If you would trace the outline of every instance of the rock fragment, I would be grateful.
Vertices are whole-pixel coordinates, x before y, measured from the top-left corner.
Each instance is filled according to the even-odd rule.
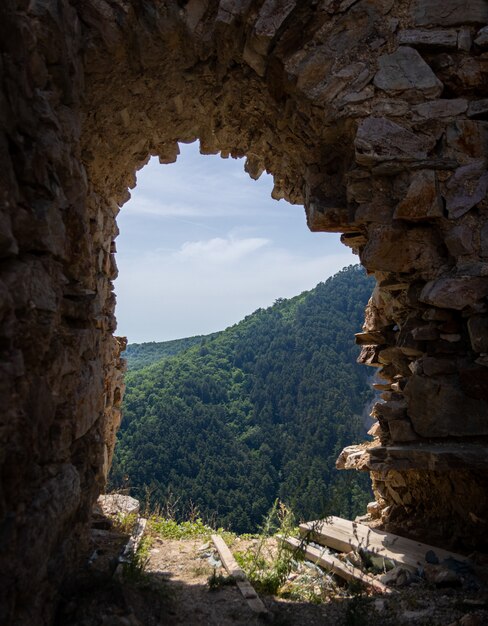
[[[415,49],[407,46],[402,46],[394,53],[380,57],[378,61],[379,70],[374,78],[375,86],[391,96],[402,97],[409,101],[417,102],[424,99],[430,99],[438,97],[442,93],[443,87],[442,82],[438,79],[432,70]]]

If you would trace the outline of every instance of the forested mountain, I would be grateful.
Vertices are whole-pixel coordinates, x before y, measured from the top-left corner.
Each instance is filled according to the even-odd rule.
[[[209,335],[201,335],[185,338],[172,340],[164,342],[150,342],[139,344],[137,343],[129,344],[124,352],[124,356],[127,361],[129,370],[133,371],[147,366],[165,357],[174,356],[194,345],[200,344],[203,339],[209,339],[218,335],[220,333],[214,333]]]
[[[344,446],[364,439],[361,414],[371,394],[367,379],[369,372],[355,362],[358,352],[353,335],[360,330],[365,306],[373,285],[361,268],[350,266],[310,291],[288,300],[279,300],[269,309],[259,309],[239,323],[173,356],[164,358],[144,368],[128,372],[123,418],[111,476],[111,487],[131,486],[133,495],[142,499],[150,492],[152,503],[163,504],[170,494],[178,500],[181,514],[190,501],[197,506],[204,517],[239,532],[254,531],[277,496],[288,503],[301,518],[313,519],[325,513],[350,516],[362,511],[370,498],[368,476],[354,472],[337,472],[334,462]],[[142,344],[138,349],[140,358],[145,350]]]

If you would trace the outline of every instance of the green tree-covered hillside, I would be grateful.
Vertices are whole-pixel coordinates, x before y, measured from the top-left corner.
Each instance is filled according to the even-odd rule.
[[[366,303],[372,289],[372,282],[360,268],[350,266],[310,291],[288,300],[280,300],[267,310],[259,309],[239,323],[173,356],[164,358],[146,367],[128,373],[123,418],[111,476],[111,487],[119,487],[129,483],[135,496],[143,499],[149,491],[153,504],[164,504],[170,494],[179,501],[180,512],[191,501],[205,517],[239,532],[254,531],[277,496],[288,503],[301,518],[313,519],[325,513],[351,516],[363,510],[370,496],[367,476],[352,472],[337,472],[334,462],[343,447],[364,438],[361,414],[370,396],[367,369],[356,364],[358,350],[354,343],[354,333],[360,330]]]
[[[137,343],[129,344],[124,352],[124,356],[127,361],[129,370],[133,371],[147,366],[166,357],[174,356],[195,345],[199,345],[204,339],[206,340],[216,336],[220,333],[215,333],[208,335],[201,335],[162,342],[150,342],[139,344]]]

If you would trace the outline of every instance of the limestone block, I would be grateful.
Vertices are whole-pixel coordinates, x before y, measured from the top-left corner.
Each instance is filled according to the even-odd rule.
[[[448,182],[446,188],[444,195],[446,202],[446,206],[450,218],[455,219],[460,217],[466,213],[478,203],[485,198],[488,190],[488,173],[484,160],[479,160],[458,168]]]
[[[371,223],[389,225],[392,223],[393,215],[393,209],[386,203],[380,203],[376,198],[370,203],[360,204],[356,210],[355,215],[355,221],[359,223]]]
[[[185,20],[189,30],[194,31],[200,21],[203,17],[208,7],[208,0],[202,2],[198,0],[190,0],[186,3],[185,10]]]
[[[310,90],[319,85],[325,83],[330,74],[334,61],[330,51],[326,46],[319,46],[311,50],[300,50],[288,58],[285,63],[285,71],[296,80],[296,88],[308,94]]]
[[[351,222],[349,210],[346,206],[339,206],[331,201],[330,203],[326,201],[310,200],[306,205],[307,225],[312,232],[318,232],[322,231],[329,232],[343,232],[346,230],[351,230],[350,222]]]
[[[457,98],[453,99],[439,99],[426,102],[416,105],[411,108],[412,116],[413,120],[437,119],[445,117],[454,117],[465,113],[468,108],[468,101],[463,98]]]
[[[479,30],[479,31],[475,40],[475,44],[481,47],[487,47],[488,45],[488,26],[486,26]]]
[[[468,57],[464,58],[455,64],[452,70],[452,79],[450,82],[451,87],[454,87],[454,93],[470,89],[475,95],[479,85],[485,79],[487,71],[487,59],[484,52],[479,58]]]
[[[380,344],[384,344],[386,341],[385,336],[380,332],[376,331],[368,331],[370,332],[355,333],[355,340],[357,344],[361,345]]]
[[[359,204],[369,202],[372,200],[372,195],[373,191],[370,178],[360,180],[352,180],[348,183],[347,190],[347,198],[349,202],[356,202]]]
[[[483,159],[488,152],[488,126],[486,122],[470,120],[457,120],[446,127],[446,146],[451,149],[457,152],[456,156],[462,163],[470,158],[479,159]]]
[[[392,441],[395,443],[407,442],[419,440],[418,436],[413,429],[410,421],[406,419],[396,419],[388,421],[388,427]]]
[[[426,563],[424,569],[424,575],[425,579],[429,584],[441,587],[458,586],[462,585],[462,579],[459,573],[444,565],[436,564]]]
[[[412,29],[401,31],[398,35],[398,44],[404,45],[434,48],[457,48],[458,40],[458,36],[457,31],[453,29],[447,30],[433,30]]]
[[[410,374],[408,366],[408,360],[402,351],[397,346],[391,346],[391,347],[380,349],[378,353],[378,362],[386,366],[392,366],[395,372],[395,375],[400,374],[407,376]]]
[[[415,318],[411,318],[402,323],[400,330],[397,336],[397,347],[401,349],[402,353],[408,356],[420,356],[423,352],[418,341],[414,336],[414,332],[419,332],[423,326],[423,321],[418,320]],[[412,293],[412,288],[411,286],[408,293]]]
[[[257,36],[268,41],[273,38],[288,16],[296,5],[296,0],[265,0],[259,11],[259,15],[254,27],[254,31]],[[263,53],[267,51],[267,43],[266,46],[257,51]]]
[[[411,109],[411,105],[407,102],[403,100],[394,98],[396,99],[381,99],[375,102],[373,109],[373,115],[380,117],[384,116],[387,117],[402,117],[407,115]]]
[[[416,0],[413,9],[413,14],[416,25],[423,26],[448,26],[468,24],[484,24],[488,22],[488,5],[485,0],[470,0],[466,2],[463,0]]]
[[[137,515],[140,509],[140,505],[139,501],[132,497],[120,494],[108,494],[99,496],[97,502],[105,515],[113,516],[120,515],[125,516],[133,514]]]
[[[367,239],[363,233],[359,232],[353,232],[351,233],[345,233],[341,235],[340,239],[342,243],[352,249],[353,253],[358,254],[360,249],[367,243]]]
[[[415,49],[405,45],[392,54],[381,56],[378,61],[379,69],[374,78],[374,85],[391,96],[398,96],[410,101],[416,101],[435,98],[441,94],[443,86],[432,70]]]
[[[486,317],[475,316],[468,319],[468,328],[472,349],[478,353],[488,353],[488,318]]]
[[[381,367],[382,365],[378,360],[379,348],[376,346],[368,345],[362,347],[360,354],[357,359],[358,363],[376,367]]]
[[[236,19],[246,13],[251,4],[252,0],[220,0],[216,21],[228,25],[234,23]]]
[[[347,88],[348,92],[347,97],[356,92],[369,80],[369,74],[365,63],[353,63],[335,72],[324,82],[319,84],[309,92],[314,98],[322,103],[332,101]],[[357,102],[367,100],[369,97],[363,98],[359,97]],[[360,79],[366,74],[366,81]],[[359,80],[359,88],[357,85]]]
[[[386,402],[377,402],[374,406],[370,415],[376,419],[385,421],[396,420],[400,420],[406,417],[407,404],[405,400],[393,400]]]
[[[432,324],[428,324],[426,325],[417,327],[412,330],[412,336],[414,340],[419,341],[432,341],[438,339],[439,335],[439,332],[436,326]]]
[[[488,99],[482,99],[480,100],[474,100],[469,103],[468,110],[468,117],[473,118],[482,117],[488,114]]]
[[[455,362],[451,359],[445,358],[439,358],[428,356],[422,359],[422,367],[423,373],[427,376],[436,376],[442,374],[452,374],[456,372],[456,366]]]
[[[458,49],[464,51],[469,52],[472,46],[472,39],[471,32],[470,28],[466,27],[462,27],[459,31],[458,36]]]
[[[409,221],[418,221],[440,217],[443,215],[443,210],[436,173],[431,170],[422,170],[415,173],[405,198],[397,207],[394,213],[394,219],[401,219]]]
[[[482,435],[488,434],[488,403],[467,396],[451,377],[444,377],[430,378],[413,374],[406,386],[404,392],[408,402],[408,413],[416,433],[423,437],[443,437],[452,436],[456,437]]]
[[[437,307],[450,309],[461,310],[468,306],[472,306],[481,299],[488,295],[488,278],[472,276],[464,276],[460,277],[452,277],[442,278],[428,282],[422,290],[420,297],[420,301]]]
[[[394,272],[408,272],[417,271],[424,276],[431,276],[444,262],[439,246],[438,234],[431,228],[424,226],[420,226],[410,229],[403,229],[398,227],[374,226],[375,235],[370,238],[360,255],[361,261],[367,269]]]
[[[452,256],[457,257],[464,255],[469,255],[474,254],[475,250],[474,230],[470,225],[462,223],[456,226],[447,233],[445,237],[445,242],[449,251]]]
[[[426,159],[429,152],[435,145],[435,139],[426,135],[419,135],[390,120],[384,118],[368,117],[359,126],[355,140],[356,160],[359,164],[370,165],[380,162],[392,160],[409,162]]]
[[[374,519],[376,519],[380,517],[381,513],[381,508],[378,502],[374,501],[373,502],[369,502],[367,505],[367,513]]]
[[[294,8],[296,4],[296,0],[285,0],[283,3],[278,0],[266,0],[262,6],[252,32],[248,38],[243,55],[244,60],[260,75],[264,74],[266,62],[264,57],[268,51],[275,36],[285,20]]]

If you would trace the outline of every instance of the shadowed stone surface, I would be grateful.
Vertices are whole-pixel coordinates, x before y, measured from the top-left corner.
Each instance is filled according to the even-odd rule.
[[[376,461],[369,464],[383,524],[423,531],[468,548],[487,546],[486,475],[480,469],[484,447],[471,447],[468,454],[425,453],[425,444],[454,436],[459,446],[486,436],[488,358],[484,336],[488,307],[488,236],[487,171],[488,67],[482,31],[488,20],[488,4],[482,0],[375,0],[308,2],[248,0],[168,1],[122,0],[5,0],[0,7],[0,184],[1,452],[0,532],[4,581],[0,594],[0,623],[47,625],[62,582],[82,554],[90,510],[104,486],[121,414],[124,366],[119,355],[126,341],[115,338],[116,216],[135,183],[135,172],[154,154],[165,164],[177,159],[179,142],[199,139],[201,152],[246,158],[245,170],[255,179],[265,170],[274,175],[273,197],[304,205],[310,229],[338,231],[378,281],[366,311],[360,361],[376,367],[385,384],[375,432]]]

